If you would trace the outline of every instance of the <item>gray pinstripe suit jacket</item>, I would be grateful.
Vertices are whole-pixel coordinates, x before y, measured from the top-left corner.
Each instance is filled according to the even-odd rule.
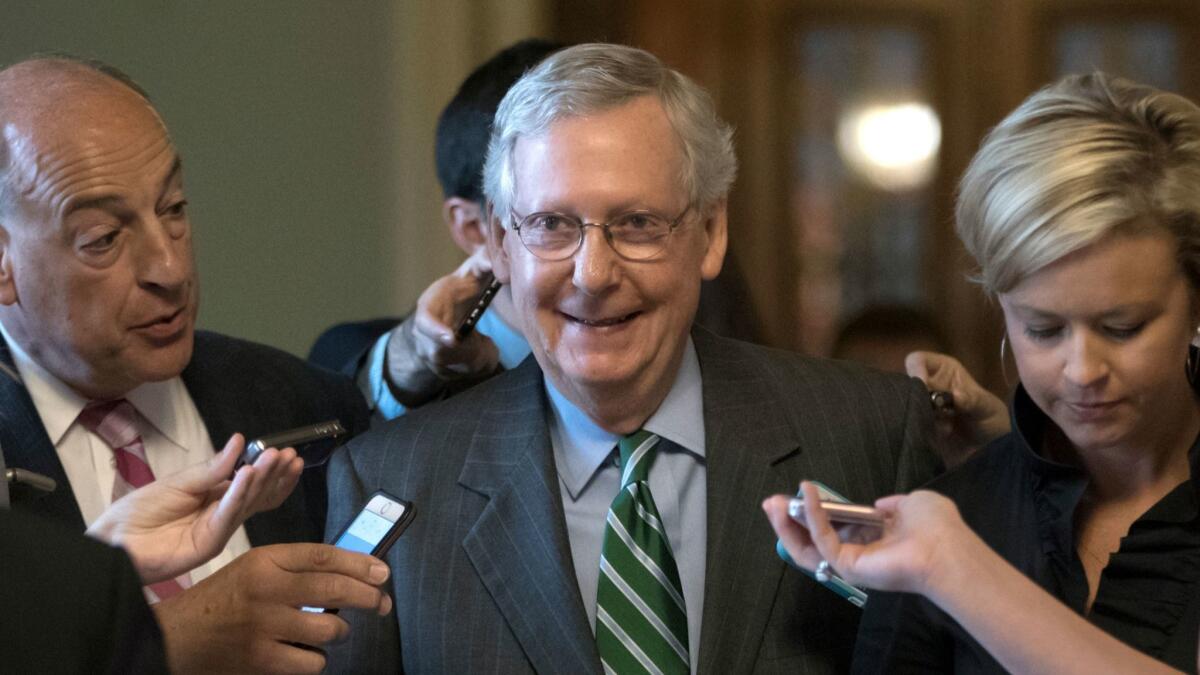
[[[396,611],[385,619],[346,611],[352,637],[330,651],[330,670],[345,672],[476,673],[599,673],[600,664],[576,582],[546,419],[547,407],[540,368],[533,359],[449,400],[417,410],[354,440],[336,455],[330,467],[328,537],[336,534],[375,490],[382,489],[416,504],[416,519],[388,555]],[[832,361],[818,360],[729,340],[697,328],[693,334],[703,376],[708,498],[706,582],[699,668],[700,673],[785,672],[791,674],[848,671],[859,610],[801,574],[787,569],[774,552],[775,538],[759,506],[768,494],[794,491],[802,477],[822,480],[856,502],[914,488],[933,476],[937,463],[924,442],[931,418],[926,394],[917,381]]]

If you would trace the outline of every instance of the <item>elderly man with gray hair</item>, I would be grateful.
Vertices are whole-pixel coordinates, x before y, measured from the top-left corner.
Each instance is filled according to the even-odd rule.
[[[794,488],[802,478],[820,479],[857,502],[920,484],[933,475],[936,461],[923,444],[931,413],[919,382],[724,339],[693,326],[701,281],[719,274],[727,245],[727,195],[737,170],[731,132],[702,88],[642,50],[607,44],[586,44],[557,52],[514,84],[496,114],[485,170],[485,190],[490,207],[489,246],[497,278],[508,285],[533,352],[523,364],[452,399],[413,412],[349,444],[330,465],[329,535],[346,523],[376,489],[413,501],[420,515],[389,554],[396,610],[383,619],[346,611],[352,637],[329,653],[334,670],[422,672],[835,672],[847,669],[859,609],[783,564],[758,506],[764,494]]]

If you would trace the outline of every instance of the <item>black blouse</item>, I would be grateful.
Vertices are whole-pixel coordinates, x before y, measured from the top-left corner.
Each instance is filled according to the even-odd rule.
[[[993,442],[965,464],[932,482],[928,487],[954,499],[966,523],[1002,557],[1076,612],[1083,614],[1088,590],[1084,569],[1075,551],[1074,514],[1089,480],[1082,470],[1043,459],[1035,450],[1049,421],[1020,387],[1012,404],[1014,432]],[[1197,672],[1197,635],[1200,623],[1200,484],[1196,481],[1200,439],[1190,449],[1191,479],[1177,487],[1135,521],[1103,571],[1088,621],[1133,647],[1186,672]],[[949,616],[920,595],[871,592],[859,631],[853,670],[857,672],[1004,672],[1000,665]]]

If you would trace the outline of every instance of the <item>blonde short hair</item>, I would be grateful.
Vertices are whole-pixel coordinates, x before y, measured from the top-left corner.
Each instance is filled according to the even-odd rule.
[[[956,212],[956,228],[960,239],[979,265],[978,279],[989,293],[1007,292],[1030,274],[1113,233],[1163,227],[1177,238],[1180,265],[1194,289],[1200,288],[1200,108],[1183,97],[1101,73],[1065,78],[1034,93],[987,135],[961,181]]]

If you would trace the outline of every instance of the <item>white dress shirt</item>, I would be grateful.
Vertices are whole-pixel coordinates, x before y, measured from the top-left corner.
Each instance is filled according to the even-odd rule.
[[[16,367],[28,391],[63,467],[86,525],[90,526],[111,503],[117,468],[113,451],[104,441],[77,422],[77,417],[89,401],[35,362],[8,334],[0,323],[0,332],[12,353]],[[149,465],[156,477],[168,475],[211,458],[214,453],[214,447],[198,411],[181,378],[177,377],[165,381],[145,383],[124,396],[140,414],[136,423],[141,436]],[[190,572],[192,581],[198,582],[251,548],[244,528],[239,527],[222,552],[212,560]]]

